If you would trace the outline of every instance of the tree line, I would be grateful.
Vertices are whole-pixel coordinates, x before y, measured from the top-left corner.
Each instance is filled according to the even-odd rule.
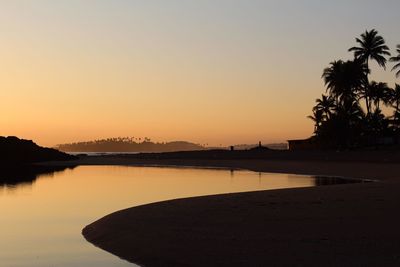
[[[374,61],[385,71],[388,61],[396,63],[391,70],[395,72],[396,78],[400,77],[400,45],[397,45],[396,50],[397,55],[391,56],[390,50],[384,39],[376,30],[372,29],[363,33],[356,40],[357,46],[351,47],[348,51],[354,53],[354,58],[350,60],[337,60],[332,62],[323,71],[322,77],[326,87],[326,93],[316,100],[316,104],[312,110],[312,115],[307,117],[315,122],[313,141],[317,143],[319,147],[332,148],[351,148],[373,146],[385,143],[390,144],[397,144],[400,136],[400,85],[396,83],[392,88],[385,82],[370,80],[370,62]],[[383,106],[387,107],[389,115],[385,116],[382,111]]]
[[[57,145],[56,148],[62,151],[67,152],[164,152],[179,151],[198,150],[202,150],[205,148],[200,145],[184,141],[162,142],[152,142],[150,138],[121,137],[112,138],[102,139],[91,141],[62,144]]]

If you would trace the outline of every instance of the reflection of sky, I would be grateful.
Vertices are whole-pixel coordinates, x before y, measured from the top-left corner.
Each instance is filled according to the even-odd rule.
[[[2,264],[9,266],[126,266],[124,262],[86,242],[81,235],[81,230],[84,226],[105,215],[117,210],[134,206],[163,200],[193,196],[245,191],[250,191],[277,188],[313,186],[314,180],[306,176],[295,176],[284,174],[270,174],[245,171],[233,171],[225,170],[177,168],[151,168],[104,166],[87,166],[55,173],[53,179],[39,177],[31,186],[22,185],[16,186],[13,190],[0,193],[0,235],[2,239],[0,246],[0,256]]]
[[[59,1],[46,0],[30,1],[10,1],[0,2],[0,59],[0,83],[2,104],[0,108],[0,121],[1,135],[16,135],[36,140],[43,145],[124,135],[148,136],[159,141],[184,139],[213,145],[280,140],[307,136],[313,131],[312,122],[306,119],[316,97],[324,92],[321,76],[322,71],[332,60],[352,57],[346,50],[355,44],[355,37],[367,29],[376,28],[386,39],[392,50],[400,41],[398,34],[398,19],[399,1],[345,0],[330,1],[310,0],[260,0],[148,1],[81,1],[77,0]],[[387,81],[392,86],[395,80],[393,73],[380,71],[373,65],[373,79]]]

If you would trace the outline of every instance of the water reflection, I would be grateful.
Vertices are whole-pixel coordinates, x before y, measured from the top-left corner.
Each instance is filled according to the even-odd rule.
[[[0,169],[0,188],[11,189],[16,189],[20,186],[30,186],[40,177],[53,177],[56,172],[62,172],[67,169],[72,169],[76,167],[46,166],[21,166],[17,167],[9,167]]]
[[[335,183],[339,180],[320,177],[284,174],[261,173],[238,170],[142,167],[104,166],[82,166],[74,168],[64,169],[65,168],[5,171],[0,174],[0,188],[13,188],[11,194],[0,194],[0,235],[2,240],[0,244],[0,266],[95,266],[100,267],[133,265],[97,248],[87,242],[81,235],[82,228],[97,219],[114,211],[130,207],[164,200],[204,195],[272,189],[315,186]]]

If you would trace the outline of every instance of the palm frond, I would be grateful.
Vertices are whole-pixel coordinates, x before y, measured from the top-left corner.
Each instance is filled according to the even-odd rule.
[[[348,50],[354,53],[354,57],[362,60],[366,62],[370,59],[375,60],[378,64],[380,66],[384,68],[386,67],[386,63],[387,61],[386,56],[390,56],[389,47],[385,44],[385,40],[382,36],[378,35],[378,31],[374,29],[369,31],[367,30],[361,34],[361,38],[356,38],[356,42],[360,45],[357,47],[353,47]]]

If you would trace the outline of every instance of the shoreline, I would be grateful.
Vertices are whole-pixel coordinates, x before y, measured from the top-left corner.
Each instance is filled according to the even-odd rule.
[[[260,172],[273,172],[314,175],[339,176],[380,180],[375,183],[361,183],[305,188],[272,190],[209,196],[172,200],[135,207],[113,213],[83,228],[83,236],[93,244],[128,261],[149,266],[259,266],[267,264],[274,266],[326,266],[329,261],[329,266],[400,266],[400,216],[398,210],[400,206],[400,164],[392,163],[306,161],[250,160],[168,160],[104,159],[84,162],[79,165],[111,165],[142,166],[153,164],[168,166],[176,165],[181,166],[237,168]]]
[[[106,156],[90,156],[70,161],[57,161],[36,163],[37,166],[54,167],[68,167],[106,165],[113,166],[161,167],[196,168],[219,168],[237,170],[247,170],[257,172],[283,173],[294,174],[320,176],[333,176],[372,180],[375,181],[394,181],[397,176],[392,175],[400,165],[400,160],[388,160],[378,161],[372,160],[354,161],[338,161],[307,159],[276,159],[272,158],[262,159],[198,159],[164,158],[160,159],[154,158],[139,158],[126,156],[122,157],[118,155],[110,155]]]

